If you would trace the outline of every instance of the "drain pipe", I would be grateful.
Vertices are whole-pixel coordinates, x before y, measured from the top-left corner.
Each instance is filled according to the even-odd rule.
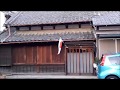
[[[7,25],[8,30],[7,28],[8,32],[8,33],[7,37],[2,40],[1,41],[2,44],[11,34],[10,29],[10,25]]]

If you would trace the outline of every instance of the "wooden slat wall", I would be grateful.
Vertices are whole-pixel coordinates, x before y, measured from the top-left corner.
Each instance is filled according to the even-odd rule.
[[[17,52],[17,50],[15,46],[13,49],[12,47],[12,63],[16,63],[17,61],[17,54],[14,52]]]
[[[26,63],[26,48],[24,47],[16,47],[12,48],[12,58],[13,62],[12,60],[13,64],[17,63],[20,64]]]
[[[50,46],[46,46],[46,53],[45,54],[46,54],[46,63],[52,63],[51,61],[52,61],[51,59],[50,56],[52,56],[50,55],[51,53],[50,53],[50,49],[51,47]],[[47,54],[46,53],[47,53]]]
[[[0,46],[0,66],[11,66],[11,46]]]
[[[27,46],[26,49],[27,62],[27,64],[35,64],[34,60],[35,61],[34,59],[33,61],[33,47],[31,46]]]
[[[51,62],[56,63],[64,63],[65,61],[64,62],[65,59],[65,55],[64,57],[65,51],[65,47],[63,46],[61,50],[61,53],[58,55],[57,56],[58,50],[58,46],[57,45],[53,45],[52,48],[52,59],[53,61]]]
[[[43,46],[15,46],[12,48],[12,52],[13,64],[64,64],[65,62],[64,63],[65,58],[64,51],[64,46],[62,49],[60,54],[58,55],[57,56],[58,49],[57,45],[45,45]]]
[[[42,55],[43,57],[42,52],[42,47],[41,46],[37,46],[37,64],[41,64],[42,62]]]
[[[33,61],[36,65],[37,61],[37,47],[35,45],[33,48]]]

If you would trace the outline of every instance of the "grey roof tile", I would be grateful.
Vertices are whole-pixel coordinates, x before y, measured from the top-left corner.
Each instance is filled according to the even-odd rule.
[[[7,22],[6,20],[6,24],[8,24],[8,23],[12,25],[10,26],[25,25],[29,25],[44,24],[48,24],[61,23],[76,22],[87,21],[91,21],[91,19],[94,15],[95,17],[95,13],[105,14],[109,12],[110,11],[22,11],[16,14],[16,15],[11,17]]]
[[[4,41],[6,42],[17,42],[30,41],[34,41],[32,42],[37,41],[58,41],[60,36],[61,36],[63,40],[78,40],[89,39],[87,40],[91,39],[95,39],[94,34],[91,32],[82,32],[84,33],[78,32],[80,33],[68,33],[58,34],[60,33],[56,34],[50,34],[36,35],[38,34],[34,35],[21,35],[23,34],[19,35],[15,33],[13,34],[9,37],[9,38]],[[5,32],[4,31],[3,36],[5,36],[9,33]]]
[[[4,31],[0,33],[0,41],[4,39],[4,38],[8,36],[9,33],[6,31]]]
[[[103,15],[97,16],[92,18],[93,24],[95,26],[96,26],[99,25],[97,26],[102,25],[116,25],[114,24],[118,25],[116,24],[120,25],[120,12],[118,11],[114,12],[109,12]]]

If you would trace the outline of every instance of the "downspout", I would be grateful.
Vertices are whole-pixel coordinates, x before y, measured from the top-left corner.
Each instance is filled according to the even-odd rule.
[[[6,36],[2,41],[1,39],[1,43],[3,43],[6,39],[10,37],[11,34],[10,29],[10,25],[7,25],[8,30],[7,28],[8,32],[7,38]]]
[[[97,30],[95,25],[94,27],[93,25],[94,29],[94,33],[96,40],[96,57],[100,58],[99,57],[99,46],[98,41],[99,41],[97,36],[96,31]]]

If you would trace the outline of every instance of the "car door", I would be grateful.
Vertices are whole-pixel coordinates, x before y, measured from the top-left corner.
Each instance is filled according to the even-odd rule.
[[[119,78],[120,76],[120,54],[119,56],[118,62],[119,64]]]
[[[116,71],[116,74],[120,75],[120,56],[118,55],[113,55],[109,57],[110,67],[111,69]]]

